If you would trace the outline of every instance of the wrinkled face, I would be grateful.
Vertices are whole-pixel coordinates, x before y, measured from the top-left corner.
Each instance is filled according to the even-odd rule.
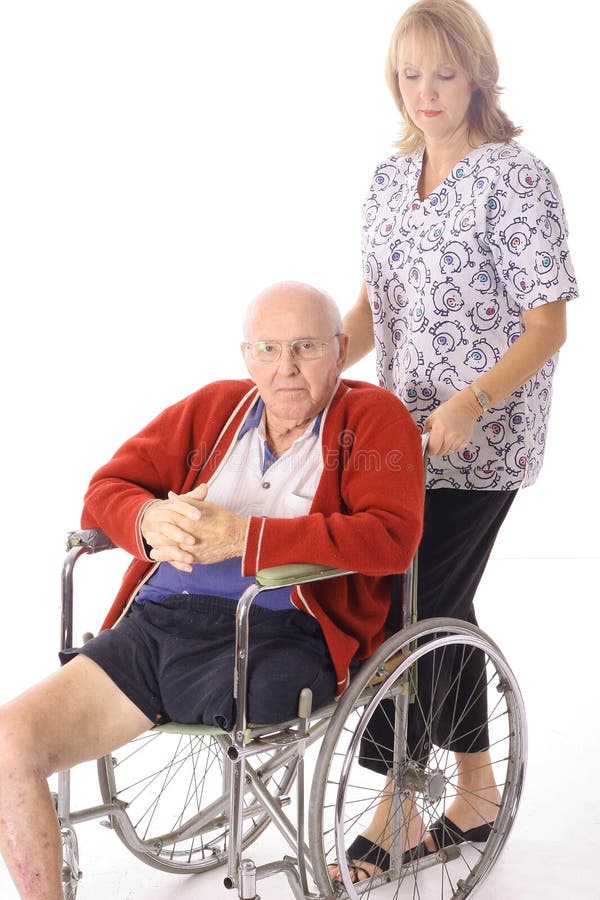
[[[287,287],[265,293],[258,302],[248,326],[246,338],[248,342],[267,341],[280,341],[291,342],[303,338],[310,338],[317,341],[329,341],[320,358],[301,360],[295,357],[289,344],[284,344],[280,359],[272,362],[260,362],[253,359],[249,349],[242,345],[246,366],[265,404],[267,423],[296,424],[313,418],[324,408],[330,399],[345,359],[347,340],[345,335],[334,337],[335,329],[324,306],[316,293],[312,295]]]
[[[478,89],[464,70],[444,57],[442,53],[427,36],[407,35],[399,49],[398,83],[407,112],[411,120],[424,133],[426,140],[439,141],[467,134],[469,123],[468,114],[473,92]]]

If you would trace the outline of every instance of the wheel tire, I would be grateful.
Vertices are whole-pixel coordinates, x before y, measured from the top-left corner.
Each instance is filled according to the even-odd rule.
[[[413,625],[388,640],[365,665],[341,699],[320,749],[311,794],[310,842],[316,883],[325,897],[339,896],[341,885],[333,883],[328,868],[336,860],[347,896],[353,900],[359,896],[351,881],[346,852],[353,839],[370,824],[385,792],[390,811],[387,817],[386,837],[396,833],[396,863],[385,876],[370,878],[368,884],[361,884],[360,898],[367,897],[384,882],[392,882],[394,890],[389,896],[425,900],[457,900],[471,895],[491,869],[505,843],[516,814],[524,778],[526,755],[526,725],[523,701],[515,678],[499,649],[482,631],[464,622],[450,619],[431,619]],[[471,705],[483,694],[487,695],[489,738],[495,781],[501,793],[493,830],[485,843],[448,845],[440,853],[402,865],[398,858],[404,845],[399,807],[409,796],[421,815],[425,831],[435,822],[458,794],[454,753],[435,744],[435,722],[439,707],[439,678],[452,665],[452,684],[459,688],[476,653],[484,655],[486,680],[481,691],[471,690]],[[388,757],[390,752],[375,735],[376,722],[381,735],[379,703],[382,699],[394,697],[394,715],[407,709],[408,699],[422,707],[426,705],[417,691],[417,667],[429,664],[436,676],[431,683],[438,686],[423,714],[429,751],[410,758],[405,726],[398,727],[393,766],[387,777],[364,767],[364,740],[369,738],[369,754],[373,747]],[[461,732],[467,705],[452,710],[451,739],[475,740],[472,725],[467,736]],[[368,689],[366,699],[360,699],[376,674],[380,683]],[[394,727],[390,717],[389,734]]]

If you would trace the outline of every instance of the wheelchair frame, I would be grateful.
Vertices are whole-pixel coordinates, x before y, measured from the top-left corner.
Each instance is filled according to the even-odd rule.
[[[403,622],[410,623],[390,638],[367,660],[339,700],[313,713],[310,691],[301,691],[298,718],[275,725],[248,725],[246,718],[246,692],[249,645],[249,610],[260,591],[352,574],[346,571],[302,564],[262,570],[240,598],[237,605],[234,689],[237,718],[231,735],[212,727],[169,724],[156,727],[146,735],[169,734],[200,743],[197,758],[208,748],[208,756],[214,757],[213,742],[223,759],[223,790],[213,801],[168,831],[147,837],[130,818],[130,800],[122,797],[117,782],[117,760],[111,755],[98,761],[102,804],[81,810],[71,811],[70,772],[59,773],[56,807],[63,841],[63,887],[65,900],[74,900],[81,876],[75,827],[85,821],[104,817],[132,853],[148,864],[177,873],[198,872],[228,862],[224,886],[237,892],[238,900],[258,900],[257,881],[271,875],[284,872],[295,900],[328,900],[340,896],[355,899],[383,886],[396,887],[392,897],[428,897],[428,893],[414,893],[414,879],[431,879],[430,870],[442,872],[431,895],[446,900],[469,897],[490,871],[508,836],[520,799],[526,763],[526,727],[524,706],[516,680],[500,650],[482,631],[467,623],[446,618],[415,622],[416,560],[403,577]],[[483,688],[489,693],[493,685],[506,709],[500,717],[508,732],[497,740],[504,748],[497,761],[503,772],[503,795],[490,837],[471,863],[472,845],[448,845],[423,859],[403,861],[406,799],[418,795],[424,811],[442,811],[457,774],[442,768],[439,751],[434,751],[435,763],[410,760],[405,739],[409,704],[415,701],[416,663],[425,655],[459,651],[469,654],[482,653],[493,676]],[[393,785],[389,818],[391,870],[353,885],[346,852],[350,835],[360,829],[386,792],[378,791],[361,800],[364,791],[352,776],[355,766],[361,764],[361,743],[383,698],[394,708],[394,767],[388,771],[386,783]],[[71,532],[62,574],[61,650],[73,646],[73,568],[80,556],[104,551],[114,546],[102,531]],[[244,850],[272,821],[295,855],[258,866],[243,856]],[[324,737],[313,780],[307,830],[304,761],[305,749]],[[291,801],[287,790],[297,780],[295,824],[283,810]],[[335,857],[342,882],[331,882],[328,869]],[[357,794],[365,812],[358,815],[352,793]],[[450,868],[461,865],[460,873],[453,875]],[[333,771],[341,759],[340,776]],[[346,725],[354,717],[356,726]],[[435,715],[424,716],[431,723]]]

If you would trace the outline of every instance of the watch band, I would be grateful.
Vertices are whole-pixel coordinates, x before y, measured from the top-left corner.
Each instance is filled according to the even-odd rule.
[[[471,383],[469,386],[476,398],[482,409],[482,411],[486,411],[490,406],[490,400],[487,394],[481,389],[480,389],[476,383]]]

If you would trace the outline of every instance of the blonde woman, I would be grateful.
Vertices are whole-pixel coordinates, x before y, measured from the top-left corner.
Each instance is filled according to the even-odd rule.
[[[516,140],[520,132],[499,105],[498,65],[490,33],[478,12],[464,0],[421,0],[405,11],[392,36],[387,62],[387,80],[405,127],[395,153],[376,168],[364,209],[363,247],[364,281],[358,299],[343,323],[349,338],[348,365],[376,347],[378,382],[403,400],[421,431],[430,432],[424,531],[419,564],[419,617],[452,616],[476,623],[472,600],[499,529],[519,489],[534,483],[542,465],[556,355],[566,336],[566,302],[578,294],[567,245],[567,227],[558,187],[549,169]],[[490,764],[485,693],[476,687],[484,676],[481,658],[472,661],[471,689],[455,697],[451,665],[443,684],[422,666],[418,679],[425,709],[434,697],[438,712],[427,739],[456,753],[458,794],[439,821],[426,827],[415,810],[409,811],[405,861],[423,856],[444,845],[488,839],[500,798]],[[368,829],[349,847],[353,878],[358,881],[389,868],[388,808],[383,802]],[[372,747],[364,749],[365,766],[379,769],[372,759],[392,744],[385,709]],[[414,756],[424,759],[429,749],[416,702],[408,728]],[[445,712],[460,703],[465,707],[464,739],[450,732]],[[388,769],[383,758],[379,771]]]

